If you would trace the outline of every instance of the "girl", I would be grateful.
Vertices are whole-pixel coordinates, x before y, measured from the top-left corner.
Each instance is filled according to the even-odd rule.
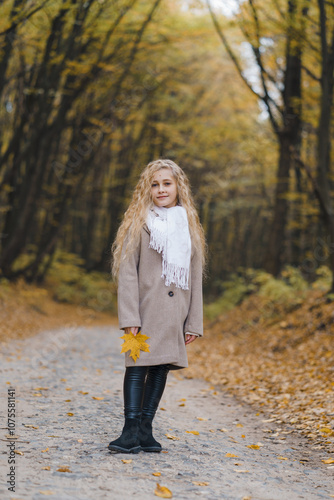
[[[135,363],[129,355],[129,351],[125,353],[125,372],[123,388],[125,422],[121,436],[109,444],[108,449],[114,452],[136,453],[141,450],[149,452],[161,452],[161,445],[152,436],[152,422],[164,390],[169,370],[181,369],[188,366],[186,345],[203,335],[202,272],[205,253],[205,243],[204,234],[191,196],[188,179],[182,169],[171,160],[159,159],[148,164],[142,173],[113,245],[113,275],[118,278],[118,306],[119,328],[135,335],[140,331],[148,336],[149,352],[140,351],[140,356]]]

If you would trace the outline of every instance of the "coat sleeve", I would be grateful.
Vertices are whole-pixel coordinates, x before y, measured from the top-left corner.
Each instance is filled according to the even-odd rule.
[[[140,254],[140,241],[135,250],[131,254],[127,256],[126,260],[121,260],[118,279],[118,312],[119,328],[123,329],[126,327],[141,327],[141,320],[139,312],[139,292],[138,269]],[[123,244],[122,259],[124,255],[124,246]]]
[[[195,334],[199,336],[203,336],[203,305],[202,282],[202,261],[200,252],[196,250],[191,260],[191,292],[190,305],[188,315],[184,325],[184,333]]]

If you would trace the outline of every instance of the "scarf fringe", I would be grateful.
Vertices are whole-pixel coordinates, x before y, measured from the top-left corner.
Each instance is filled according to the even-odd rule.
[[[168,286],[173,282],[176,286],[185,290],[189,290],[188,284],[189,274],[189,269],[183,268],[178,266],[174,264],[167,263],[167,261],[163,259],[162,272],[161,277],[165,277],[165,285]]]

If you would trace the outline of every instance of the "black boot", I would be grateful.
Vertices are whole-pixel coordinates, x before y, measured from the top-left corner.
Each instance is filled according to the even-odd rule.
[[[109,443],[108,448],[109,450],[117,452],[134,453],[138,453],[141,449],[138,433],[139,434],[140,419],[136,418],[125,418],[125,423],[122,432],[121,436],[117,439]]]
[[[162,449],[161,444],[153,438],[152,429],[152,423],[164,390],[169,369],[167,365],[156,365],[148,368],[147,378],[145,388],[140,427],[139,434],[140,445],[142,450],[148,452],[160,452]]]
[[[161,452],[162,448],[161,444],[153,438],[152,429],[152,418],[142,417],[140,425],[139,436],[140,445],[142,450],[148,452]]]
[[[108,449],[114,452],[137,453],[141,450],[139,439],[139,428],[140,424],[142,403],[146,376],[148,367],[141,367],[127,367],[125,373],[123,386],[124,406],[124,410],[125,422],[121,436],[117,439],[109,443]]]

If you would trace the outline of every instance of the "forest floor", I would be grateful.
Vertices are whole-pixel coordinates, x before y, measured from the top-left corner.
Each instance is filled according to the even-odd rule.
[[[223,388],[238,398],[256,408],[264,410],[271,415],[270,419],[281,427],[282,432],[287,424],[292,432],[296,432],[306,437],[311,450],[327,450],[329,467],[334,468],[334,307],[321,290],[311,290],[300,304],[289,307],[280,307],[269,309],[267,300],[256,295],[251,296],[240,305],[219,318],[206,329],[205,336],[191,344],[188,350],[189,368],[184,371],[186,378],[201,376],[215,386]],[[280,435],[280,429],[276,429],[276,436]]]
[[[333,303],[328,302],[323,292],[318,290],[309,292],[303,302],[289,311],[284,309],[270,310],[259,296],[251,296],[241,304],[206,327],[204,336],[188,346],[189,368],[172,376],[182,384],[192,379],[192,385],[183,386],[185,397],[178,398],[178,389],[174,402],[177,407],[191,412],[196,406],[192,407],[187,399],[187,389],[194,396],[192,387],[201,386],[200,392],[216,399],[207,406],[213,412],[217,401],[229,408],[230,416],[219,411],[216,417],[205,415],[209,420],[205,433],[211,432],[217,442],[222,438],[213,434],[219,427],[225,429],[229,442],[237,441],[246,453],[253,452],[263,466],[264,451],[275,453],[267,444],[272,443],[276,451],[276,460],[302,465],[311,470],[333,475],[334,465],[334,316]],[[8,369],[13,371],[14,361],[25,372],[20,381],[21,387],[25,385],[29,370],[20,359],[20,351],[23,344],[30,350],[34,344],[35,359],[52,356],[52,352],[45,343],[38,343],[46,331],[81,331],[80,326],[87,330],[101,326],[94,331],[105,331],[103,325],[113,329],[113,335],[120,336],[117,330],[117,320],[108,314],[81,307],[57,303],[52,300],[50,291],[21,283],[0,294],[0,337],[1,349]],[[63,349],[64,337],[62,333],[58,333],[59,340],[52,349]],[[121,373],[122,357],[117,357],[115,373]],[[273,500],[274,496],[263,496],[259,490],[254,497]],[[299,498],[327,498],[330,493],[322,495],[318,496],[299,496]],[[240,448],[225,453],[240,456]],[[202,387],[198,377],[205,379],[208,385]],[[168,420],[167,426],[173,429],[177,425]],[[118,396],[121,386],[121,378],[117,375],[118,385]],[[260,424],[254,427],[255,418],[260,419]],[[227,494],[225,498],[243,498]],[[14,374],[5,381],[16,380]],[[193,427],[186,423],[184,431]],[[284,453],[284,444],[291,455]],[[211,493],[220,497],[214,488]],[[201,477],[197,482],[208,482]],[[67,369],[71,364],[70,357],[67,362]],[[42,398],[48,393],[41,390]],[[203,409],[209,403],[205,399]],[[204,446],[205,440],[197,443]],[[51,368],[56,369],[54,360]],[[177,399],[187,400],[176,403]],[[29,384],[37,384],[37,379]],[[238,413],[243,416],[242,423]],[[36,373],[37,378],[44,376]]]

